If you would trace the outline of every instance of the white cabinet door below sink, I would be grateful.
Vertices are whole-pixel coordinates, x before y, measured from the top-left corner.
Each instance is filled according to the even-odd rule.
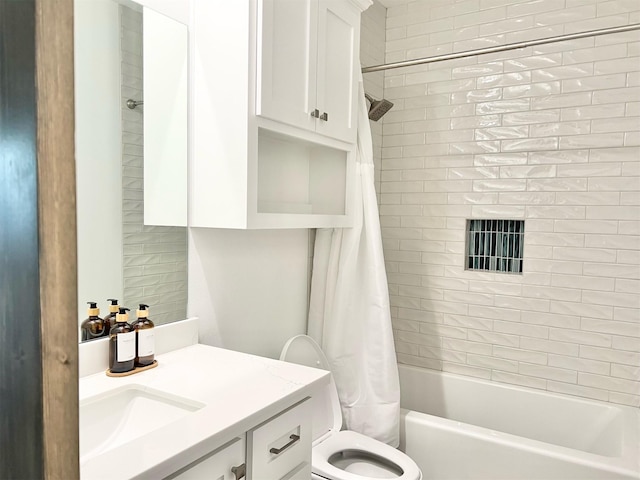
[[[245,462],[245,436],[236,439],[230,444],[223,448],[203,457],[195,462],[189,465],[175,476],[171,476],[170,479],[189,480],[200,480],[204,479],[219,480],[236,480],[236,475],[232,472],[232,468],[237,467],[241,467]]]

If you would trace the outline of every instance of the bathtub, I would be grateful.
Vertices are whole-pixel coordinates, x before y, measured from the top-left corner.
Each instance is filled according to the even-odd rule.
[[[400,449],[413,458],[422,470],[424,480],[446,479],[465,480],[527,479],[532,480],[640,479],[640,409],[588,400],[521,387],[500,384],[468,377],[408,366],[399,365],[402,404]]]

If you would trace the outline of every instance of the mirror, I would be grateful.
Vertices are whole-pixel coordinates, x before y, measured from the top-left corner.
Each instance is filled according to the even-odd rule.
[[[187,286],[186,180],[187,136],[187,26],[164,14],[181,17],[176,4],[160,0],[140,0],[145,6],[133,2],[109,0],[74,0],[75,60],[76,156],[78,251],[78,316],[80,324],[87,316],[87,301],[97,301],[102,316],[108,315],[107,298],[115,298],[134,312],[139,303],[150,304],[150,317],[156,325],[186,318]],[[132,109],[127,106],[128,99],[145,102]]]

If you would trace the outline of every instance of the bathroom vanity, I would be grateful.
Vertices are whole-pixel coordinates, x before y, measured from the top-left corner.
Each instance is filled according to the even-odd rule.
[[[308,479],[311,475],[311,420],[309,398],[329,382],[329,372],[199,344],[195,344],[157,356],[158,368],[125,377],[111,379],[102,372],[80,378],[80,462],[82,479],[169,478],[189,479],[216,478],[235,480],[244,477],[250,479]]]

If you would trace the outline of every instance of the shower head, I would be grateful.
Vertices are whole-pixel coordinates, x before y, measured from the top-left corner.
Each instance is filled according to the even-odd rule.
[[[369,101],[371,103],[368,114],[370,120],[377,121],[383,116],[393,107],[393,103],[385,99],[379,100],[374,100],[370,95],[366,94],[364,95]]]

